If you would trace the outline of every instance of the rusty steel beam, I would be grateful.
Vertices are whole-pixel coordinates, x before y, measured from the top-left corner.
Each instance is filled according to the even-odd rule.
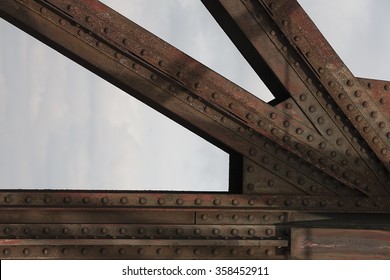
[[[346,166],[344,156],[330,148],[318,149],[323,146],[333,146],[316,131],[283,112],[259,100],[245,91],[156,37],[97,1],[78,1],[36,0],[24,1],[10,0],[1,2],[2,16],[63,53],[150,105],[156,108],[211,141],[226,149],[231,149],[251,159],[264,168],[300,188],[302,179],[308,184],[307,189],[312,185],[327,189],[319,180],[302,171],[277,154],[271,154],[265,146],[268,141],[277,143],[281,150],[287,150],[298,158],[320,169],[346,186],[370,195],[387,193],[376,181],[359,169]],[[271,168],[267,161],[283,166],[284,174]]]
[[[271,5],[272,9],[262,1],[213,1],[203,0],[204,4],[219,23],[254,69],[272,90],[276,83],[279,87],[283,87],[287,93],[298,104],[299,115],[303,116],[326,140],[327,148],[331,150],[334,154],[338,153],[343,155],[343,162],[349,170],[356,170],[366,176],[367,180],[373,180],[367,187],[371,189],[371,193],[379,195],[388,194],[390,186],[388,173],[385,168],[386,162],[377,160],[366,152],[370,149],[363,139],[354,129],[353,122],[349,122],[350,116],[341,114],[338,107],[339,96],[335,101],[334,96],[327,93],[327,85],[322,84],[321,75],[326,71],[322,68],[318,71],[312,67],[306,56],[297,45],[297,40],[293,40],[286,32],[298,19],[293,18],[293,12],[288,14],[280,7],[281,12],[275,11],[284,3],[294,2],[296,8],[302,10],[295,1],[280,1],[276,4]],[[312,45],[319,44],[323,46],[324,42],[313,39]],[[299,27],[302,32],[308,32],[303,24]],[[310,56],[314,60],[317,54],[311,51]],[[360,180],[355,180],[357,185],[361,184]],[[310,30],[310,34],[314,34],[315,30]],[[283,99],[287,96],[283,92]],[[277,107],[283,107],[280,103]]]
[[[366,259],[390,259],[390,231],[386,230],[347,229],[304,228],[294,228],[290,231],[292,236],[291,247],[292,253],[291,258],[300,260],[307,259]]]

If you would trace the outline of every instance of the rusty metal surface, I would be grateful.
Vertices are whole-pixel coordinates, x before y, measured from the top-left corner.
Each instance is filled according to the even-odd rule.
[[[48,191],[1,190],[0,195],[0,259],[173,259],[216,259],[389,258],[390,175],[389,171],[390,107],[388,95],[390,83],[354,77],[334,52],[296,1],[204,0],[205,5],[256,71],[274,93],[276,100],[267,104],[96,0],[5,0],[0,2],[0,16],[142,101],[230,153],[233,160],[231,166],[240,170],[231,170],[235,193],[114,192]]]
[[[293,228],[291,231],[291,258],[294,259],[377,259],[390,259],[390,232],[381,230],[347,229],[304,228]]]

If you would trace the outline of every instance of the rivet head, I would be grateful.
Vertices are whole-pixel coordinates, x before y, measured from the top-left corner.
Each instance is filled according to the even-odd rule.
[[[120,228],[119,231],[120,234],[126,234],[127,230],[124,228]]]
[[[101,201],[103,204],[107,204],[109,202],[109,198],[107,197],[105,197],[101,199]]]
[[[254,236],[255,234],[255,230],[253,229],[249,229],[248,232],[249,237],[250,236]]]
[[[273,253],[272,249],[267,249],[265,252],[265,253],[267,256],[271,256]]]
[[[85,255],[89,253],[89,250],[87,248],[83,248],[81,251],[82,254]]]
[[[49,253],[49,249],[48,248],[44,248],[43,250],[42,248],[42,252],[44,255],[48,255]]]
[[[121,204],[127,204],[128,202],[128,198],[126,197],[122,197],[120,200]]]
[[[233,205],[238,205],[239,203],[240,202],[236,199],[233,199],[232,202]]]
[[[198,228],[197,227],[194,231],[195,235],[200,235],[201,234],[201,230]]]
[[[198,198],[196,199],[195,200],[195,204],[197,205],[201,205],[202,203],[202,199]]]
[[[193,251],[195,255],[199,255],[201,253],[200,249],[194,249],[194,251]]]
[[[142,197],[139,199],[139,203],[142,204],[146,204],[147,200],[146,198]]]
[[[29,255],[31,251],[30,250],[29,248],[25,248],[23,251],[24,256],[25,255]]]
[[[220,230],[218,229],[213,229],[212,231],[213,235],[219,235],[220,234]]]
[[[235,213],[232,217],[234,221],[237,221],[239,218],[240,217],[236,214]]]
[[[249,206],[250,205],[254,205],[255,203],[255,201],[251,199],[249,200],[248,201]]]
[[[378,126],[383,129],[384,127],[385,129],[386,125],[384,122],[380,122]]]
[[[271,236],[273,234],[273,230],[271,229],[266,229],[265,233],[266,233],[267,236]]]
[[[254,250],[252,249],[248,249],[247,252],[248,255],[254,255]]]
[[[353,86],[354,85],[354,81],[352,80],[348,80],[347,83],[348,86]]]
[[[254,219],[254,215],[250,214],[251,215],[247,215],[249,216],[247,217],[249,221],[253,221]]]
[[[236,229],[232,229],[231,231],[231,235],[238,235],[238,230]]]
[[[202,214],[201,217],[202,220],[207,220],[208,218],[209,217],[205,214]]]
[[[217,216],[217,220],[223,220],[224,218],[225,217],[221,214],[218,214]]]
[[[82,200],[84,204],[88,204],[90,200],[88,197],[84,197]]]
[[[7,248],[3,250],[3,254],[7,256],[11,253],[10,249]]]
[[[176,204],[181,205],[184,203],[183,199],[179,198],[176,200]]]
[[[271,119],[276,119],[277,115],[275,113],[271,113],[270,116]]]
[[[219,250],[217,249],[213,249],[212,252],[213,255],[219,255]]]
[[[67,248],[63,248],[62,250],[62,254],[65,255],[69,254],[69,249]]]
[[[28,196],[25,198],[25,202],[27,203],[31,203],[32,201],[32,197]]]
[[[5,200],[6,203],[11,203],[13,200],[14,199],[10,196],[6,196],[4,200]]]
[[[166,202],[164,198],[160,198],[159,200],[158,198],[158,204],[162,205],[166,203],[164,202]]]
[[[47,196],[44,198],[44,202],[47,204],[51,202],[51,200],[52,200],[50,196]]]

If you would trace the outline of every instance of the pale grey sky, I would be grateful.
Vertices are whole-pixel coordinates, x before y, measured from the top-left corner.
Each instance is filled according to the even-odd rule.
[[[142,189],[212,191],[226,190],[228,175],[228,155],[215,147],[92,74],[4,21],[0,20],[0,152],[0,188]],[[272,97],[199,1],[195,0],[104,0],[107,4],[157,35],[268,102]],[[390,32],[387,28],[390,2],[385,0],[302,0],[299,1],[354,74],[358,76],[390,80],[390,74],[386,66],[390,60]]]

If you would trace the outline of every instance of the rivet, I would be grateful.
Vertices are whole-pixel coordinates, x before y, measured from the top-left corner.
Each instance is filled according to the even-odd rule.
[[[304,206],[308,206],[309,204],[309,200],[305,199],[302,201],[302,205]]]
[[[266,233],[267,236],[271,236],[273,234],[273,230],[271,229],[266,229],[265,233]]]
[[[166,202],[164,198],[160,198],[159,200],[158,198],[158,204],[162,205],[166,203],[164,202]]]
[[[182,252],[183,251],[179,248],[178,248],[176,249],[175,250],[175,254],[180,255]]]
[[[109,201],[108,197],[105,197],[101,199],[101,201],[103,204],[107,204]]]
[[[310,106],[309,109],[310,112],[313,113],[317,110],[316,109],[315,106]]]
[[[328,84],[330,87],[335,87],[336,85],[337,84],[333,81],[329,81]]]
[[[48,248],[44,248],[43,250],[42,248],[42,252],[44,255],[48,255],[49,253],[49,249]]]
[[[254,190],[255,187],[254,184],[251,183],[247,185],[248,190]]]
[[[363,204],[362,200],[357,200],[355,204],[356,204],[357,207],[361,207]]]
[[[373,84],[372,83],[368,83],[367,85],[369,89],[372,89],[373,88]]]
[[[306,80],[308,83],[312,83],[312,79],[308,77]]]
[[[329,136],[333,134],[333,130],[331,129],[327,129],[326,132],[328,136],[329,134]]]
[[[371,129],[369,128],[371,127],[365,126],[363,129],[363,130],[365,133],[369,133]]]
[[[286,199],[284,202],[285,205],[288,206],[292,205],[292,203],[293,203],[291,199]]]
[[[286,136],[288,135],[284,136],[283,135],[283,140],[282,138],[283,142],[287,143],[291,141],[291,140],[290,136]]]
[[[11,253],[10,249],[7,248],[3,250],[3,254],[5,255],[9,255]]]
[[[26,234],[31,234],[31,229],[29,228],[25,228],[23,232]]]
[[[69,249],[67,248],[63,248],[62,250],[62,254],[65,255],[69,254]]]
[[[249,229],[248,232],[249,237],[250,236],[254,236],[255,234],[255,230],[253,229]]]
[[[265,249],[265,253],[267,256],[271,256],[273,253],[272,249],[267,249],[266,251]]]
[[[214,204],[215,205],[220,205],[221,204],[221,200],[217,198],[216,199],[215,198],[213,202]]]
[[[198,198],[195,199],[195,204],[197,205],[201,205],[202,203],[202,199]]]
[[[246,116],[247,119],[250,119],[254,116],[250,113],[248,113]]]
[[[235,214],[232,216],[233,220],[237,221],[239,218],[239,216]]]
[[[181,235],[183,232],[184,231],[180,228],[177,228],[175,231],[177,235]]]
[[[297,67],[301,66],[300,65],[300,63],[298,62],[294,62],[294,66]]]
[[[59,24],[63,26],[64,24],[65,26],[65,20],[61,19],[59,19]]]
[[[200,235],[201,234],[201,230],[198,228],[197,227],[194,231],[195,235]]]
[[[202,214],[201,217],[202,220],[207,220],[208,218],[209,217],[205,214]]]
[[[314,138],[312,135],[308,135],[307,138],[308,141],[311,142],[315,139]]]
[[[266,204],[270,206],[273,205],[273,199],[267,199]]]
[[[381,149],[381,153],[382,155],[386,155],[388,151],[386,148],[382,148],[384,149]]]
[[[237,255],[238,251],[235,249],[231,249],[230,251],[231,255]]]
[[[376,137],[375,136],[372,140],[372,141],[374,144],[378,144],[379,143],[379,139]]]
[[[319,145],[320,148],[323,149],[326,147],[326,143],[325,142],[321,142]]]
[[[157,75],[153,74],[152,73],[151,78],[153,81],[157,81],[158,78]]]
[[[348,86],[353,86],[354,84],[353,80],[348,80],[347,83]]]
[[[248,204],[252,206],[253,205],[255,204],[255,201],[251,199],[249,201],[248,199]]]
[[[138,231],[139,234],[144,234],[145,232],[146,231],[142,228],[141,227]]]
[[[277,129],[273,128],[272,127],[271,132],[272,134],[276,134],[277,133]]]
[[[271,179],[267,181],[267,185],[270,186],[270,187],[274,185],[274,180]]]
[[[70,229],[66,227],[64,229],[63,227],[62,233],[65,234],[69,234],[70,233]]]
[[[296,131],[297,134],[300,135],[304,132],[303,131],[301,128],[297,128]]]
[[[82,254],[85,255],[89,253],[89,250],[87,248],[83,248],[81,251]]]
[[[77,32],[79,36],[83,36],[84,35],[84,31],[80,29],[81,30],[77,30],[79,31]]]
[[[30,203],[32,202],[32,197],[28,196],[25,198],[25,202],[29,204]]]
[[[238,129],[240,133],[245,133],[245,129],[243,127],[239,127],[239,129]]]
[[[67,4],[67,9],[68,11],[72,11],[73,9],[73,5],[69,4],[68,6]]]
[[[140,52],[141,55],[145,55],[146,54],[146,50],[142,49]]]
[[[6,203],[11,203],[13,200],[11,196],[6,196],[4,200],[5,200]]]
[[[231,103],[229,105],[230,110],[231,109],[235,109],[235,104]]]
[[[128,198],[126,197],[122,197],[120,200],[121,204],[127,204],[128,202]]]
[[[146,204],[147,200],[145,197],[141,197],[139,200],[139,203],[142,204]]]
[[[200,87],[200,83],[198,82],[197,81],[194,85],[195,90],[196,89],[199,89]]]
[[[265,163],[269,163],[269,161],[270,161],[268,157],[266,157],[266,156],[262,158],[262,162]]]
[[[276,35],[276,32],[273,30],[272,31],[271,29],[270,34],[274,36]]]
[[[282,49],[282,50],[286,52],[288,50],[287,46],[283,46]]]
[[[239,203],[240,202],[236,199],[233,199],[232,202],[233,205],[238,205]]]
[[[271,113],[270,116],[271,119],[276,119],[277,115],[275,113]]]
[[[195,255],[199,255],[201,253],[200,249],[194,249],[194,251],[193,251]]]
[[[250,149],[249,154],[253,156],[255,156],[257,153],[256,149],[252,149],[254,148]]]
[[[372,113],[370,114],[372,118],[377,118],[378,115],[376,111],[372,111],[374,112],[370,112]]]
[[[387,138],[390,139],[390,133],[389,131],[386,135]]]
[[[134,64],[133,62],[132,67],[137,70],[140,68],[139,64],[135,63]]]
[[[119,251],[120,256],[121,255],[125,255],[126,253],[126,249],[124,248],[120,248]],[[139,249],[138,252],[138,254],[140,254],[140,250],[141,250],[143,249]]]
[[[82,200],[84,204],[88,204],[90,200],[88,197],[84,197]]]
[[[25,248],[23,251],[24,256],[25,255],[29,255],[31,251],[30,250],[29,248]]]
[[[307,95],[305,94],[301,94],[300,97],[301,102],[302,101],[306,101],[307,99]]]
[[[295,42],[299,41],[300,37],[299,39],[299,36],[295,36],[294,39],[294,41],[297,41]]]
[[[127,232],[128,231],[124,228],[120,228],[119,231],[120,234],[126,234]]]
[[[254,255],[254,250],[252,249],[248,249],[247,252],[248,255]]]
[[[324,71],[324,70],[321,66],[318,70],[319,73],[323,73]]]
[[[213,255],[219,255],[219,250],[217,249],[213,249],[212,252]]]
[[[369,103],[367,101],[363,101],[362,104],[363,107],[367,108],[369,105]]]
[[[318,191],[318,187],[314,185],[311,185],[310,188],[310,190],[314,193]]]
[[[216,220],[223,220],[224,216],[222,214],[218,214],[216,218],[218,219]]]
[[[102,228],[100,232],[105,235],[109,232],[108,231],[106,228]]]
[[[176,200],[176,204],[181,205],[184,203],[183,199],[179,198]]]
[[[8,235],[9,234],[11,233],[11,229],[7,227],[4,229],[4,234]]]
[[[385,104],[385,99],[383,98],[380,99],[380,104]]]
[[[51,231],[50,228],[46,227],[43,229],[43,233],[46,234],[50,234]]]
[[[213,229],[212,231],[213,235],[219,235],[220,231],[219,229]]]
[[[82,228],[82,233],[84,234],[88,234],[89,231],[88,228]]]
[[[165,251],[161,248],[159,248],[156,250],[156,254],[158,255],[162,255],[164,252]]]
[[[258,121],[258,126],[260,126],[260,127],[264,126],[265,123],[261,120]]]

